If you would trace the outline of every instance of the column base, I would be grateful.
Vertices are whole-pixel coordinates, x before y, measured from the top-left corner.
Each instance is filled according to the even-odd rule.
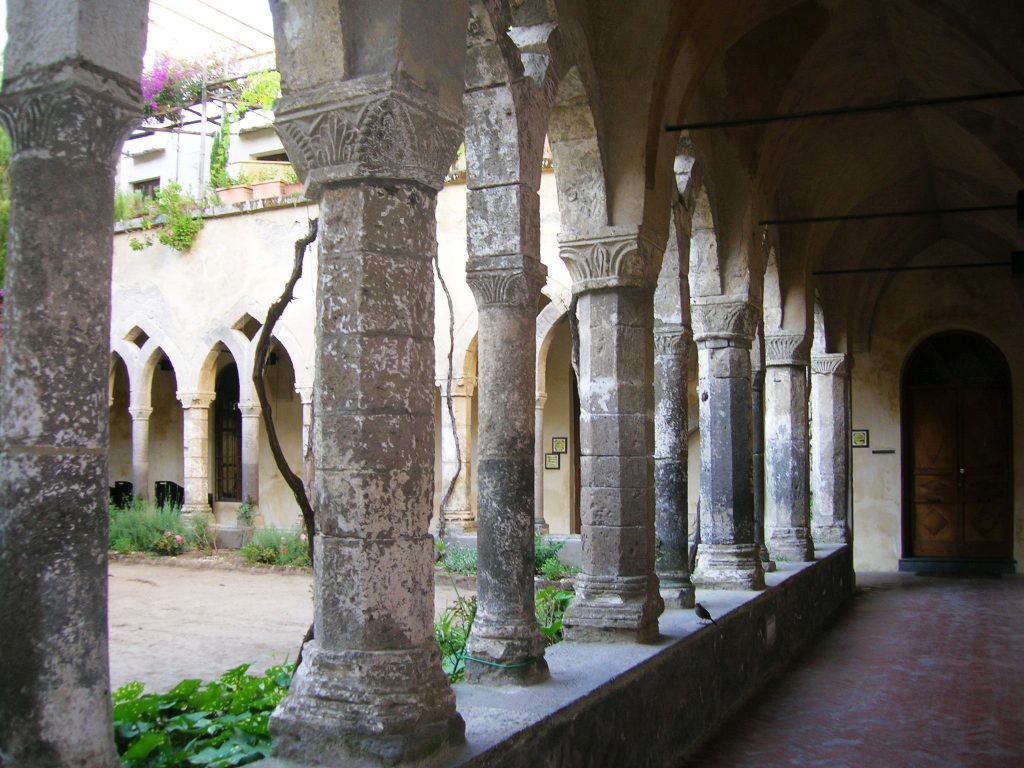
[[[812,540],[820,544],[837,545],[845,545],[850,543],[847,526],[842,523],[827,524],[829,525],[812,526]]]
[[[693,609],[695,602],[695,589],[688,573],[668,572],[657,574],[660,586],[660,593],[666,608],[676,608]]]
[[[204,504],[184,504],[181,509],[182,516],[187,520],[196,517],[204,517],[211,525],[216,521],[211,506]]]
[[[732,545],[726,544],[701,544],[698,550],[697,564],[691,579],[697,587],[713,589],[759,590],[765,588],[764,571],[757,545],[753,544]]]
[[[582,574],[576,582],[576,596],[563,617],[565,639],[584,642],[615,642],[630,641],[643,643],[654,642],[659,636],[658,618],[664,610],[664,602],[659,592],[657,577],[598,577]]]
[[[766,573],[774,572],[777,568],[776,562],[772,559],[767,547],[763,543],[759,545],[759,550],[763,568]]]
[[[797,528],[775,528],[769,532],[766,543],[776,559],[788,562],[810,562],[814,560],[814,547],[808,528],[799,527]]]
[[[465,661],[466,681],[471,683],[531,685],[549,679],[548,667],[544,657],[544,641],[538,630],[524,627],[498,626],[488,626],[477,618],[466,647],[467,655]]]
[[[447,532],[454,534],[469,534],[477,532],[477,521],[471,510],[448,510],[443,513],[445,516],[445,527]]]
[[[535,519],[534,525],[535,531],[535,535],[548,535],[550,532],[550,528],[546,521],[542,518],[540,519]]]
[[[455,710],[455,697],[441,669],[439,653],[431,638],[429,646],[398,651],[327,651],[314,640],[305,646],[303,662],[292,681],[291,690],[270,718],[273,757],[318,766],[336,765],[349,759],[359,765],[389,766],[428,755],[443,747],[464,742],[464,720]]]

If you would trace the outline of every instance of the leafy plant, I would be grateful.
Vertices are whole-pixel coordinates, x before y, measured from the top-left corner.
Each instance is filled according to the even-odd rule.
[[[247,498],[245,502],[239,507],[237,514],[237,519],[240,524],[247,526],[252,526],[254,522],[254,506],[251,498]]]
[[[538,591],[535,598],[535,607],[536,615],[541,631],[549,645],[560,642],[563,638],[563,623],[564,613],[572,601],[573,593],[568,591],[560,590],[555,587],[547,587]]]
[[[161,694],[145,694],[142,683],[132,682],[116,690],[113,695],[113,720],[115,741],[124,768],[168,768],[172,766],[205,766],[209,768],[228,768],[245,765],[270,756],[269,715],[288,691],[294,665],[275,666],[259,676],[247,674],[249,665],[245,664],[228,671],[216,681],[205,684],[195,679],[184,680],[168,692]]]
[[[202,515],[196,515],[191,518],[191,528],[190,545],[198,549],[205,550],[216,549],[216,542],[215,537],[210,529],[210,522],[208,518]]]
[[[275,565],[310,566],[310,561],[306,534],[297,531],[267,528],[254,531],[253,540],[241,547],[241,554],[249,563]]]
[[[133,499],[132,503],[124,509],[110,504],[109,545],[111,550],[119,553],[136,552],[148,552],[160,554],[178,554],[186,549],[191,535],[178,508],[169,506],[159,507],[140,499]],[[182,536],[183,542],[177,542],[175,536]],[[178,547],[180,551],[169,551]]]
[[[543,573],[543,568],[545,563],[552,558],[556,558],[558,553],[564,547],[564,542],[538,536],[534,540],[534,551],[535,573]]]
[[[442,668],[452,684],[464,678],[464,664],[465,648],[477,610],[477,600],[476,596],[466,597],[458,596],[456,600],[443,611],[434,628],[435,639],[441,652]]]
[[[210,183],[215,189],[235,185],[227,172],[228,156],[231,133],[230,127],[233,121],[233,113],[225,109],[219,131],[215,134],[212,144],[210,160]]]
[[[125,192],[119,191],[115,194],[114,208],[115,214],[115,221],[126,221],[141,216],[146,212],[147,202],[141,190],[133,190]]]
[[[540,571],[540,575],[551,581],[556,581],[577,573],[581,570],[578,567],[565,564],[556,557],[551,557],[542,564]]]
[[[446,548],[442,561],[442,565],[448,573],[467,575],[477,574],[478,565],[478,554],[476,548],[461,546],[457,544],[451,544]]]
[[[141,250],[154,244],[153,236],[150,231],[154,231],[159,242],[183,253],[188,250],[203,227],[204,220],[201,214],[205,201],[197,199],[186,193],[179,184],[172,182],[158,189],[155,197],[149,203],[141,222],[142,227],[145,233],[142,239],[132,238],[128,243],[133,250]]]

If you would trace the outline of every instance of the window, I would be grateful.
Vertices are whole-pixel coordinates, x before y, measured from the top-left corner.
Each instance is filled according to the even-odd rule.
[[[160,178],[154,178],[132,183],[132,189],[136,192],[141,192],[145,199],[150,199],[154,198],[156,193],[160,186]]]

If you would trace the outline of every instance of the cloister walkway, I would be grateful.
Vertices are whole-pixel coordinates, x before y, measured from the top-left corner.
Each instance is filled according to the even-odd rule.
[[[846,768],[1020,768],[1024,757],[1024,577],[959,578],[859,573],[856,596],[826,632],[776,684],[756,698],[685,764],[687,768],[795,768],[804,766]]]

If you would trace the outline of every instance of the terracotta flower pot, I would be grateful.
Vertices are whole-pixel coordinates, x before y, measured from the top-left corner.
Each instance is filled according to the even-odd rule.
[[[230,187],[218,188],[216,192],[222,204],[235,204],[251,200],[253,196],[253,190],[251,186],[247,185],[235,185]]]
[[[254,199],[278,198],[283,196],[284,183],[279,180],[271,180],[252,183],[252,193]]]

